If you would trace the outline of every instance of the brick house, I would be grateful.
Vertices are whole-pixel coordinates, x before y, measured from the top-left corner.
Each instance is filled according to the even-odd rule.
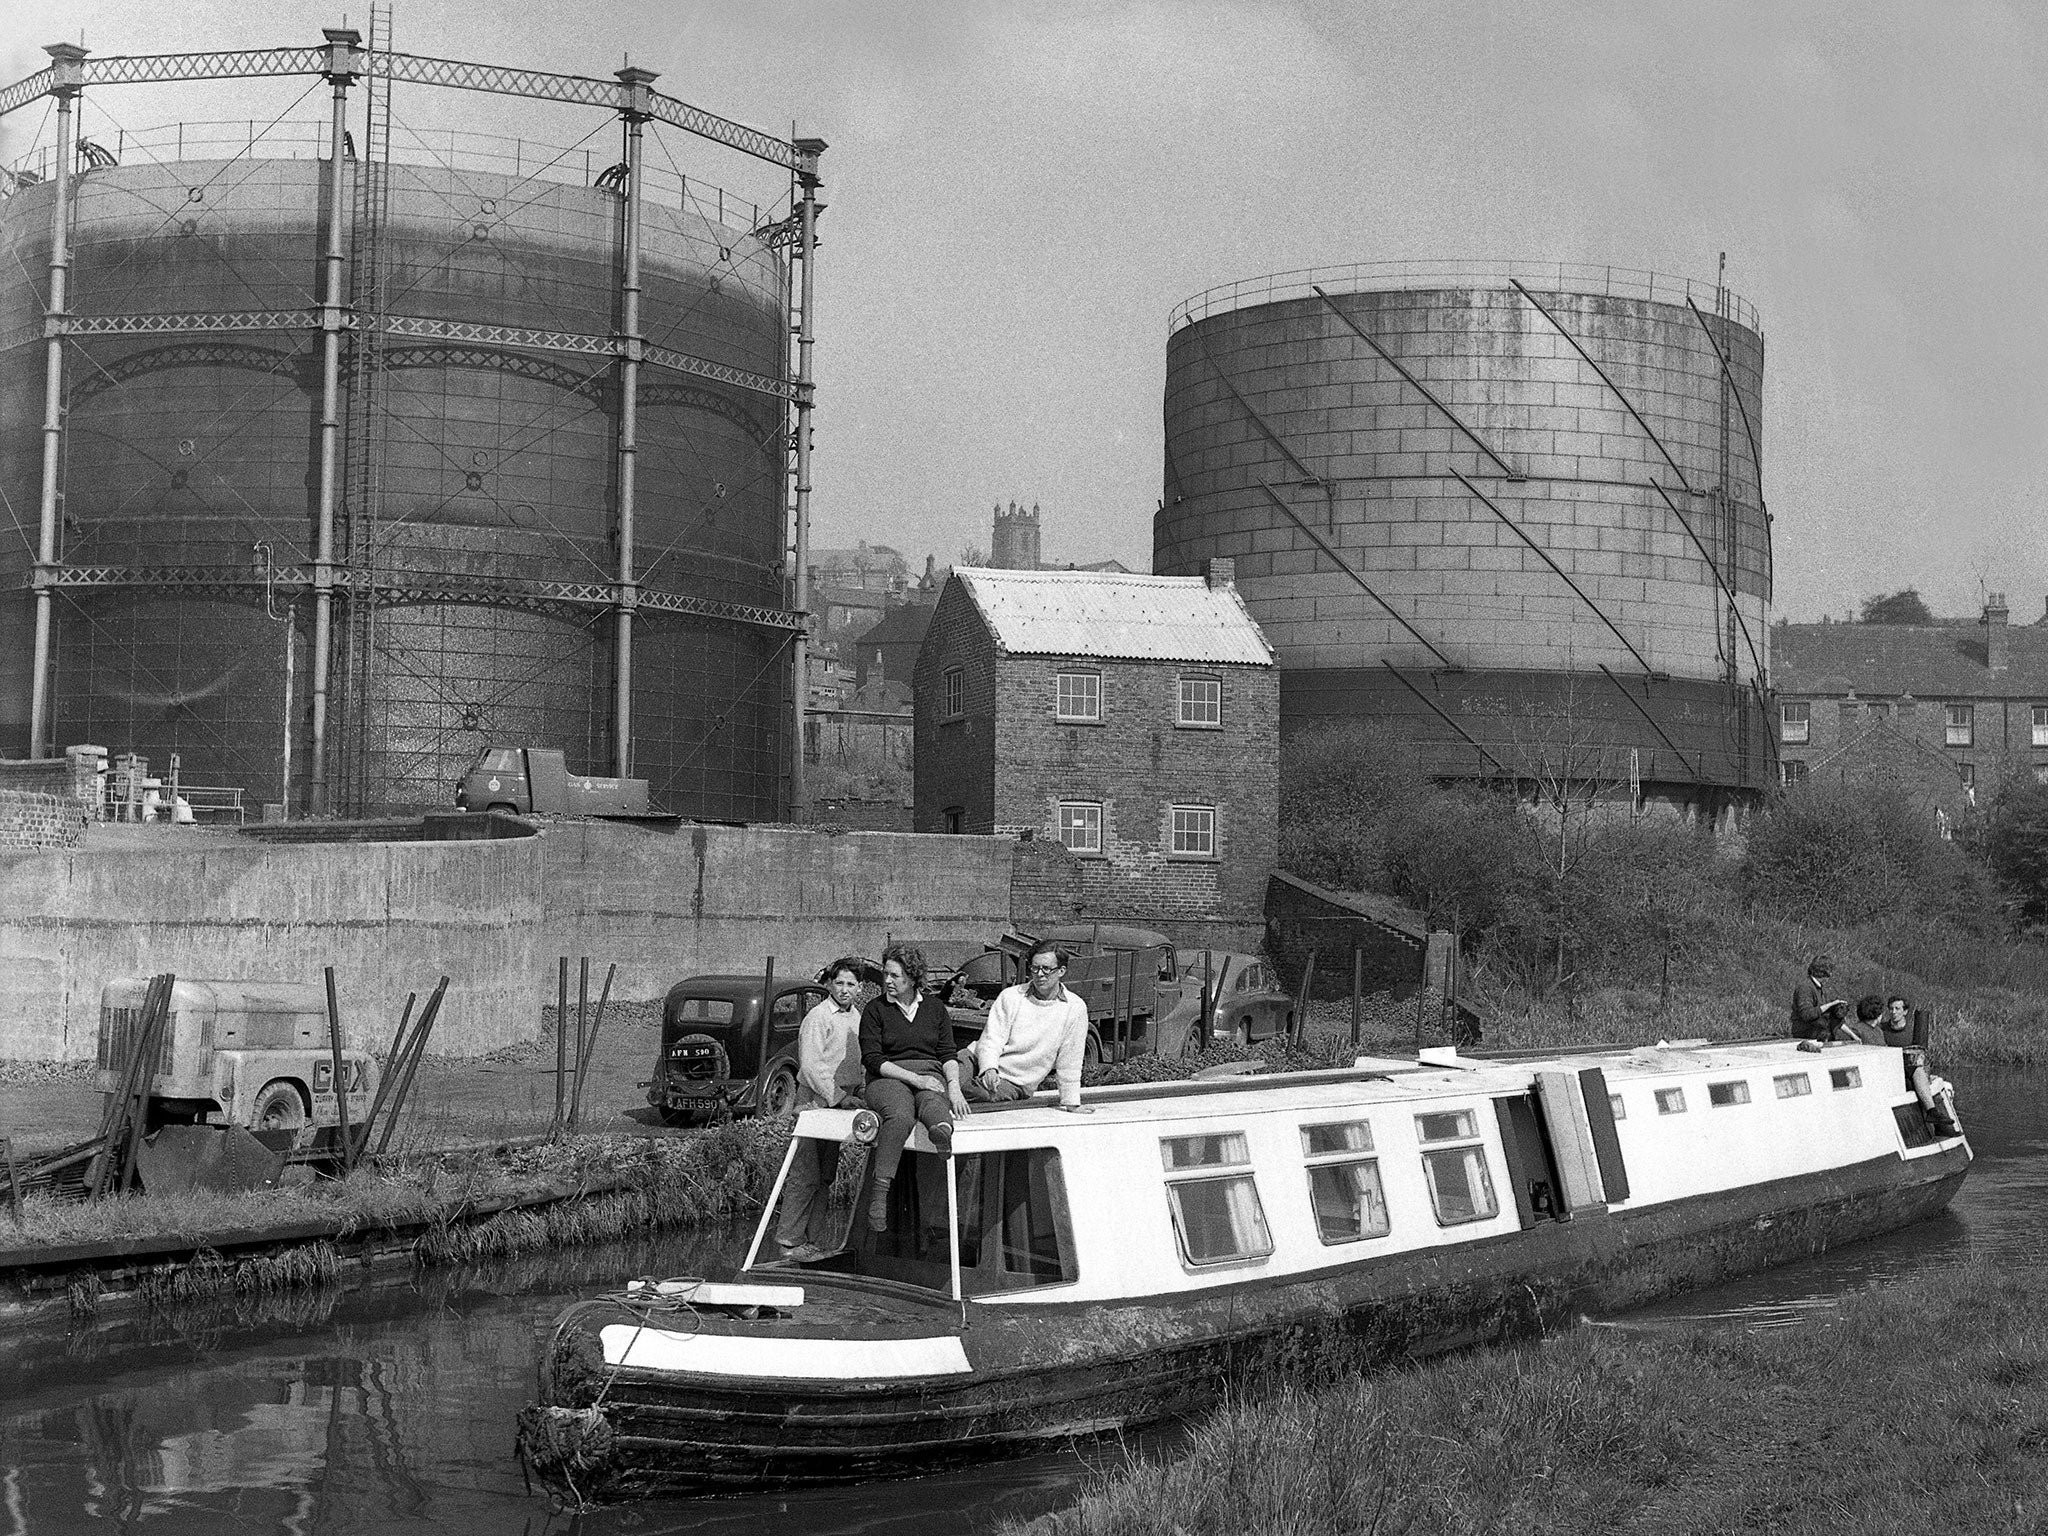
[[[1072,865],[1071,908],[1076,913],[1180,928],[1190,924],[1257,924],[1277,851],[1278,675],[1273,653],[1233,586],[1230,560],[1216,559],[1202,577],[1169,577],[1105,572],[957,569],[943,588],[915,673],[915,826],[919,831],[994,834],[1062,844]]]
[[[2048,779],[2048,618],[2029,626],[2013,626],[2002,594],[1991,594],[1978,624],[1907,626],[1852,623],[1780,624],[1771,632],[1781,777],[1786,784],[1815,775],[1837,776],[1849,784],[1895,784],[1956,818],[2009,773]]]

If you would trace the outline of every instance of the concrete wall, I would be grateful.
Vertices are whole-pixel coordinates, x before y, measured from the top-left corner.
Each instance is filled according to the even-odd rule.
[[[89,1059],[95,1052],[100,989],[112,977],[170,970],[186,976],[317,980],[324,965],[334,964],[349,1043],[386,1046],[408,989],[426,993],[444,972],[454,978],[434,1038],[437,1052],[474,1054],[537,1032],[541,920],[541,841],[521,840],[278,847],[208,844],[180,853],[168,839],[163,850],[0,854],[0,1058]]]
[[[694,973],[756,970],[773,954],[780,974],[817,967],[844,952],[878,954],[887,937],[991,940],[1011,922],[1011,865],[1015,845],[1007,839],[858,832],[829,835],[792,828],[685,826],[670,834],[585,821],[552,826],[543,835],[547,948],[539,958],[550,997],[557,955],[591,955],[598,978],[609,962],[620,966],[614,994],[628,998],[659,998],[672,983]]]

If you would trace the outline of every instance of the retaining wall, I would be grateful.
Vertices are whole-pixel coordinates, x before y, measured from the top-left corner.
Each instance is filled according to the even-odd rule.
[[[598,980],[608,962],[620,965],[614,995],[653,999],[686,975],[722,971],[753,972],[772,954],[781,976],[849,952],[878,954],[888,936],[986,941],[1011,923],[1011,865],[1016,844],[1005,838],[865,832],[830,834],[793,828],[686,825],[670,833],[594,821],[552,825],[543,833],[547,951],[542,957],[546,993],[553,998],[555,956],[591,955]]]
[[[88,816],[75,800],[53,794],[0,787],[0,849],[34,849],[75,847],[83,841]]]
[[[453,979],[435,1035],[436,1051],[475,1054],[537,1032],[541,909],[541,839],[291,847],[212,843],[180,849],[170,828],[161,849],[0,854],[0,1058],[86,1060],[95,1054],[99,992],[108,979],[171,970],[185,976],[314,980],[332,963],[350,1045],[386,1046],[407,990],[426,992],[443,972]]]

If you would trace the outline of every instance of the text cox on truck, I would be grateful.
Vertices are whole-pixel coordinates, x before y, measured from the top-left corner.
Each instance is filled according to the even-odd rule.
[[[649,783],[644,779],[573,774],[567,768],[564,753],[557,749],[496,745],[483,747],[456,787],[456,805],[467,811],[497,810],[520,815],[612,816],[633,817],[649,815]]]
[[[331,1030],[321,984],[280,981],[189,980],[181,977],[173,985],[160,1053],[148,1081],[147,1125],[151,1129],[167,1124],[232,1125],[259,1131],[292,1131],[295,1146],[311,1145],[314,1131],[339,1124]],[[120,1066],[128,1060],[142,1022],[149,977],[115,978],[103,988],[97,1051],[97,1087],[106,1095],[119,1091]],[[363,1125],[379,1082],[379,1065],[369,1052],[351,1048],[341,1053],[350,1125]]]

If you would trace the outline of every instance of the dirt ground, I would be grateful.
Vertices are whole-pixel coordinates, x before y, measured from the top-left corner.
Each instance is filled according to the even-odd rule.
[[[503,1140],[545,1134],[552,1123],[555,1101],[555,1045],[552,1008],[544,1009],[542,1038],[480,1059],[429,1060],[420,1070],[392,1143],[393,1149]],[[640,1084],[650,1079],[659,1035],[659,1003],[612,1004],[599,1035],[583,1097],[581,1130],[673,1135],[653,1117]],[[97,1132],[102,1104],[88,1064],[0,1066],[0,1136],[11,1139],[17,1153],[79,1142]]]

